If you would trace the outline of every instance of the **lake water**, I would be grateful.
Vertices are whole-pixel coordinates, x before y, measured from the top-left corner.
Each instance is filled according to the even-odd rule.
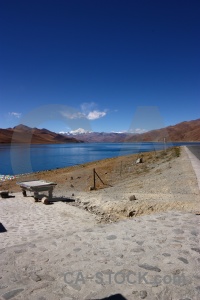
[[[7,174],[14,175],[34,172],[65,167],[89,162],[97,160],[142,152],[155,151],[164,149],[165,145],[162,143],[153,143],[147,142],[145,143],[92,143],[70,144],[30,145],[18,145],[14,144],[10,145],[4,145],[0,144],[0,174],[4,175]],[[165,147],[170,147],[176,145],[185,145],[200,144],[200,143],[167,143]]]

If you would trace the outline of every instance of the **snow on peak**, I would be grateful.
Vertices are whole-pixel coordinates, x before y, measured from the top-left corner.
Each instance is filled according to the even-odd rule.
[[[66,134],[71,135],[69,134],[73,135],[82,134],[91,133],[91,131],[88,131],[82,128],[78,128],[78,129],[67,132],[63,132],[63,131],[58,133],[62,134]]]

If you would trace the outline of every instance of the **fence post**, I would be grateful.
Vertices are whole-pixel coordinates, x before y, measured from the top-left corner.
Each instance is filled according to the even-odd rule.
[[[95,173],[95,167],[93,170],[93,185],[94,191],[96,188],[96,184],[95,175],[96,171]]]

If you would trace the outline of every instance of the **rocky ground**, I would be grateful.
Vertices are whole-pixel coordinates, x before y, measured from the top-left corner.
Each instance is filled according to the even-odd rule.
[[[139,156],[121,157],[93,163],[77,167],[40,173],[18,179],[43,179],[56,182],[57,186],[54,192],[54,198],[51,205],[44,205],[40,202],[35,203],[30,193],[25,199],[14,181],[2,187],[13,191],[9,199],[0,199],[0,299],[34,299],[38,300],[53,299],[57,300],[80,299],[116,299],[195,300],[200,299],[200,246],[199,242],[200,230],[200,202],[199,190],[195,174],[187,154],[182,147],[180,152],[176,149],[167,150],[167,152],[147,153],[143,155],[143,163],[139,164],[134,163]],[[89,191],[93,184],[93,167],[105,184],[97,180],[97,189]]]

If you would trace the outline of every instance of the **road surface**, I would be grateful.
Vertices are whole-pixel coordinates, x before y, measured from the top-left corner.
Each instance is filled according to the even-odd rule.
[[[194,171],[196,175],[199,188],[200,190],[200,146],[189,146],[185,147],[185,149],[189,157],[193,167]]]
[[[187,146],[187,147],[200,161],[200,146]]]

